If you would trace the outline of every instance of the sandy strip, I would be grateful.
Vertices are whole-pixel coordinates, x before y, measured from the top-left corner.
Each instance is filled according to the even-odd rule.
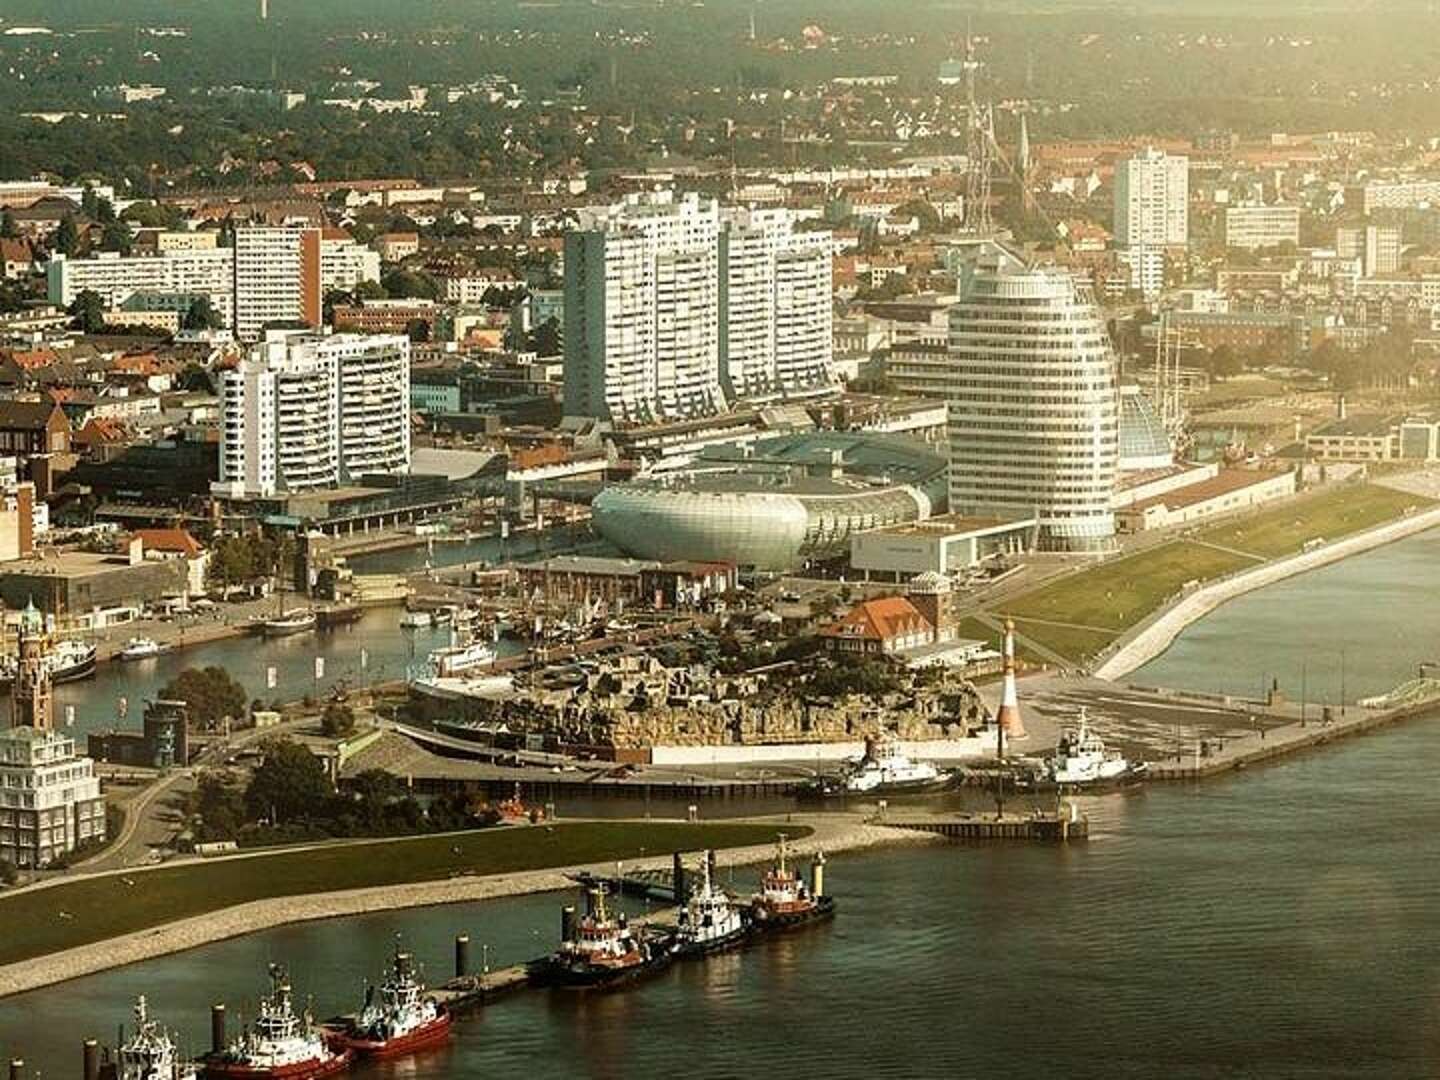
[[[466,902],[573,888],[575,883],[567,876],[585,870],[603,874],[614,871],[613,862],[342,891],[255,901],[41,957],[0,967],[0,997],[33,989],[285,924],[413,907]],[[928,834],[867,824],[858,815],[796,816],[760,819],[783,831],[786,824],[811,826],[815,833],[790,845],[795,856],[858,850],[884,844],[936,842],[938,838]],[[721,850],[716,857],[720,867],[767,862],[774,854],[773,844]],[[670,855],[626,861],[626,870],[671,868]]]

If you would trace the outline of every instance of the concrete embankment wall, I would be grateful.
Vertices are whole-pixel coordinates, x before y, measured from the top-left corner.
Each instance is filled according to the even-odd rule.
[[[751,764],[790,763],[831,764],[862,755],[865,748],[863,741],[729,746],[657,746],[650,748],[651,763],[658,766],[686,766],[693,767],[709,765],[740,766]],[[902,752],[916,759],[946,761],[972,759],[995,754],[995,740],[978,738],[951,740],[904,741],[899,744]]]
[[[1153,619],[1105,660],[1094,672],[1097,677],[1118,680],[1163,653],[1184,629],[1231,599],[1281,580],[1336,562],[1355,554],[1440,526],[1440,506],[1315,549],[1257,567],[1203,587],[1185,596]]]

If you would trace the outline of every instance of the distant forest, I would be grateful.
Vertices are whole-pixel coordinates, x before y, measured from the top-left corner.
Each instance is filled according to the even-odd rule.
[[[657,152],[730,157],[738,162],[848,160],[895,150],[867,150],[854,135],[797,147],[756,141],[724,148],[710,134],[718,124],[777,125],[783,116],[822,129],[827,119],[814,91],[835,77],[892,74],[900,81],[882,91],[858,91],[848,110],[872,113],[881,130],[899,113],[928,115],[954,107],[958,90],[937,84],[940,63],[961,54],[967,25],[980,41],[983,92],[998,102],[1029,99],[1035,139],[1137,134],[1186,136],[1217,127],[1254,135],[1277,130],[1367,129],[1426,137],[1440,131],[1440,21],[1427,2],[1366,5],[1160,2],[1136,5],[918,4],[857,0],[708,0],[704,3],[491,2],[479,0],[270,0],[268,21],[259,19],[260,0],[7,0],[0,28],[0,102],[0,177],[24,177],[45,169],[69,178],[101,173],[120,176],[142,191],[181,177],[211,183],[224,156],[309,162],[325,177],[414,173],[433,179],[578,166],[593,169],[635,165]],[[377,96],[401,97],[412,84],[445,88],[488,76],[500,75],[522,88],[525,104],[505,111],[476,98],[436,106],[433,115],[346,113],[316,103],[340,82],[377,81]],[[255,100],[208,97],[206,90],[230,84],[304,91],[311,101],[289,113]],[[165,99],[121,107],[96,98],[95,89],[121,84],[165,86]],[[126,121],[73,118],[54,125],[18,113],[122,112]],[[905,152],[953,152],[956,142],[939,137]],[[574,120],[582,114],[609,119],[597,128]],[[16,33],[26,26],[49,28],[50,34]]]

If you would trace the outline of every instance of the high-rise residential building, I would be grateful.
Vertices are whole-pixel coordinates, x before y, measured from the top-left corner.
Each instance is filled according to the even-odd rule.
[[[1255,250],[1287,244],[1299,245],[1300,207],[1291,205],[1258,203],[1228,207],[1225,212],[1225,242],[1227,247]]]
[[[214,492],[227,497],[267,496],[339,485],[368,474],[408,472],[410,459],[409,393],[410,341],[404,336],[273,332],[222,373],[220,477]]]
[[[716,413],[737,396],[795,391],[832,382],[831,262],[826,236],[795,231],[793,217],[784,210],[721,211],[715,202],[691,194],[678,198],[667,192],[634,196],[615,206],[582,212],[579,229],[566,236],[564,318],[566,414],[632,423]]]
[[[154,306],[167,310],[175,307],[182,316],[196,297],[205,297],[228,326],[233,319],[234,253],[230,248],[167,250],[152,254],[123,256],[115,252],[103,252],[92,258],[76,259],[56,254],[47,264],[47,290],[49,302],[67,308],[84,290],[96,292],[110,310],[126,304],[146,309],[146,300],[155,300]]]
[[[717,412],[725,405],[719,379],[718,250],[719,211],[716,202],[690,194],[679,200],[666,192],[632,196],[611,207],[581,211],[579,228],[565,237],[565,413],[631,423]]]
[[[1118,454],[1118,407],[1116,362],[1103,320],[1087,288],[1059,269],[1028,269],[1008,257],[976,272],[960,301],[951,308],[947,358],[943,368],[929,368],[946,383],[951,460],[950,509],[955,513],[1039,519],[1039,544],[1048,550],[1100,551],[1112,545],[1115,528],[1112,505]]]
[[[732,398],[826,386],[834,382],[833,353],[832,265],[828,232],[795,232],[792,212],[776,209],[726,211],[720,234],[720,379],[728,395]]]
[[[1114,182],[1114,240],[1118,248],[1184,246],[1188,239],[1188,158],[1152,148],[1147,149],[1117,163]]]
[[[378,252],[358,243],[344,229],[326,228],[322,233],[320,244],[320,272],[322,295],[336,290],[350,292],[363,282],[379,282],[381,270],[381,258]]]
[[[1364,278],[1397,273],[1401,266],[1402,232],[1399,225],[1367,225],[1359,227],[1343,227],[1336,230],[1336,250],[1340,258],[1360,260]]]
[[[234,272],[235,332],[243,340],[252,341],[261,338],[268,324],[319,326],[322,320],[322,229],[310,227],[296,228],[259,225],[241,225],[234,232]]]

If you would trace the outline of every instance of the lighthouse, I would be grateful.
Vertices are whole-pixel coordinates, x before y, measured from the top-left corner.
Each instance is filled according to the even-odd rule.
[[[1004,679],[1001,703],[996,716],[996,721],[1005,739],[1013,740],[1026,738],[1026,734],[1019,710],[1015,671],[1014,642],[1014,621],[1007,619],[1005,626],[1004,651]]]

